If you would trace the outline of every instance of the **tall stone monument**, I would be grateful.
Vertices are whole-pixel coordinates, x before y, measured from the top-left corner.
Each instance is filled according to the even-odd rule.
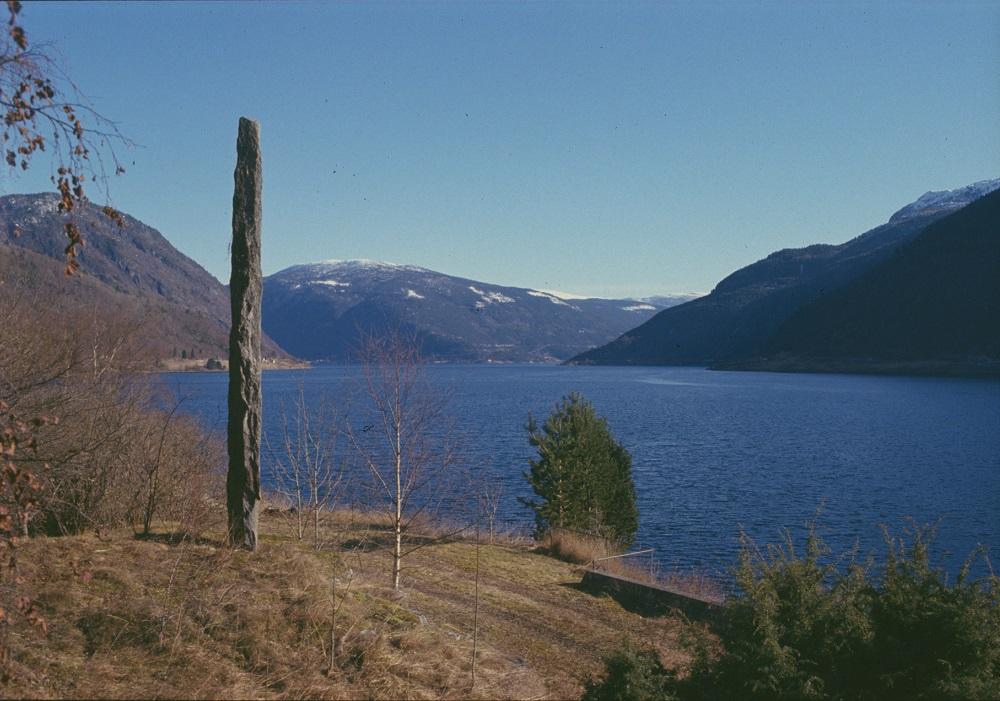
[[[231,545],[252,550],[256,549],[260,492],[261,386],[261,314],[262,282],[261,269],[262,173],[259,123],[242,117],[239,122],[233,205],[233,231],[230,286],[232,322],[229,346],[228,443],[229,462],[227,480],[228,537]]]

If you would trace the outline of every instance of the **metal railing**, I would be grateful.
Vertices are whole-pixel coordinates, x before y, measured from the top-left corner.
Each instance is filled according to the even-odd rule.
[[[644,549],[597,558],[588,563],[588,567],[596,571],[632,577],[642,574],[648,575],[649,583],[657,584],[657,566],[655,556],[655,548]],[[640,568],[631,567],[621,568],[608,567],[611,561],[621,561],[627,558],[649,554],[648,571],[644,565]]]

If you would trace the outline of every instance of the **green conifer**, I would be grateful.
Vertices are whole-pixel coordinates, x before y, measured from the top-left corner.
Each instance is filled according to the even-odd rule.
[[[632,543],[638,524],[638,518],[630,455],[612,436],[605,420],[597,415],[592,405],[576,392],[562,398],[540,429],[530,414],[526,427],[531,445],[538,449],[538,459],[530,461],[530,470],[525,476],[539,500],[520,499],[535,512],[537,530],[542,534],[551,527],[573,528],[599,534],[624,545]]]

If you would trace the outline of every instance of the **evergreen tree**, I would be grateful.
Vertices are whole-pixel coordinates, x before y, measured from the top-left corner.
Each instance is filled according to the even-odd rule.
[[[626,545],[632,543],[638,524],[638,514],[631,472],[631,458],[627,451],[614,440],[605,420],[597,415],[592,405],[576,392],[562,398],[540,429],[530,414],[526,427],[531,445],[538,449],[538,459],[530,461],[530,470],[525,476],[539,500],[520,499],[522,503],[534,510],[537,530],[543,533],[551,527],[575,528],[597,533]]]

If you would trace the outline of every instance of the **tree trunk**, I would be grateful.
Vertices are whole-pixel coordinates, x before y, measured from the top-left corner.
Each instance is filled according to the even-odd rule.
[[[400,585],[400,576],[402,552],[401,541],[402,511],[402,497],[401,490],[400,469],[397,463],[396,474],[396,484],[395,507],[393,523],[394,527],[394,543],[392,576],[394,589],[398,589]]]
[[[303,506],[302,489],[297,476],[296,479],[296,517],[297,531],[296,531],[298,540],[303,540],[304,538],[306,524],[303,512],[304,504]]]
[[[476,527],[475,564],[475,590],[474,599],[475,603],[473,627],[474,631],[471,670],[471,688],[474,689],[476,682],[476,668],[478,645],[478,625],[479,603],[480,563],[480,531],[481,517],[477,516]]]
[[[230,335],[228,412],[228,442],[229,462],[227,480],[228,535],[230,544],[252,550],[256,548],[260,491],[261,384],[261,308],[262,286],[260,258],[261,248],[261,205],[262,173],[258,122],[241,117],[239,124],[233,205],[233,233],[230,282],[232,325]]]
[[[320,507],[318,501],[316,501],[313,506],[313,517],[314,539],[314,547],[319,548],[320,539],[319,532],[319,511]]]
[[[396,436],[395,466],[396,474],[396,510],[393,520],[393,528],[396,539],[395,546],[392,551],[392,589],[399,589],[399,571],[402,567],[403,555],[403,407],[399,396],[400,388],[398,380],[394,389],[396,395],[393,405],[393,426]]]

